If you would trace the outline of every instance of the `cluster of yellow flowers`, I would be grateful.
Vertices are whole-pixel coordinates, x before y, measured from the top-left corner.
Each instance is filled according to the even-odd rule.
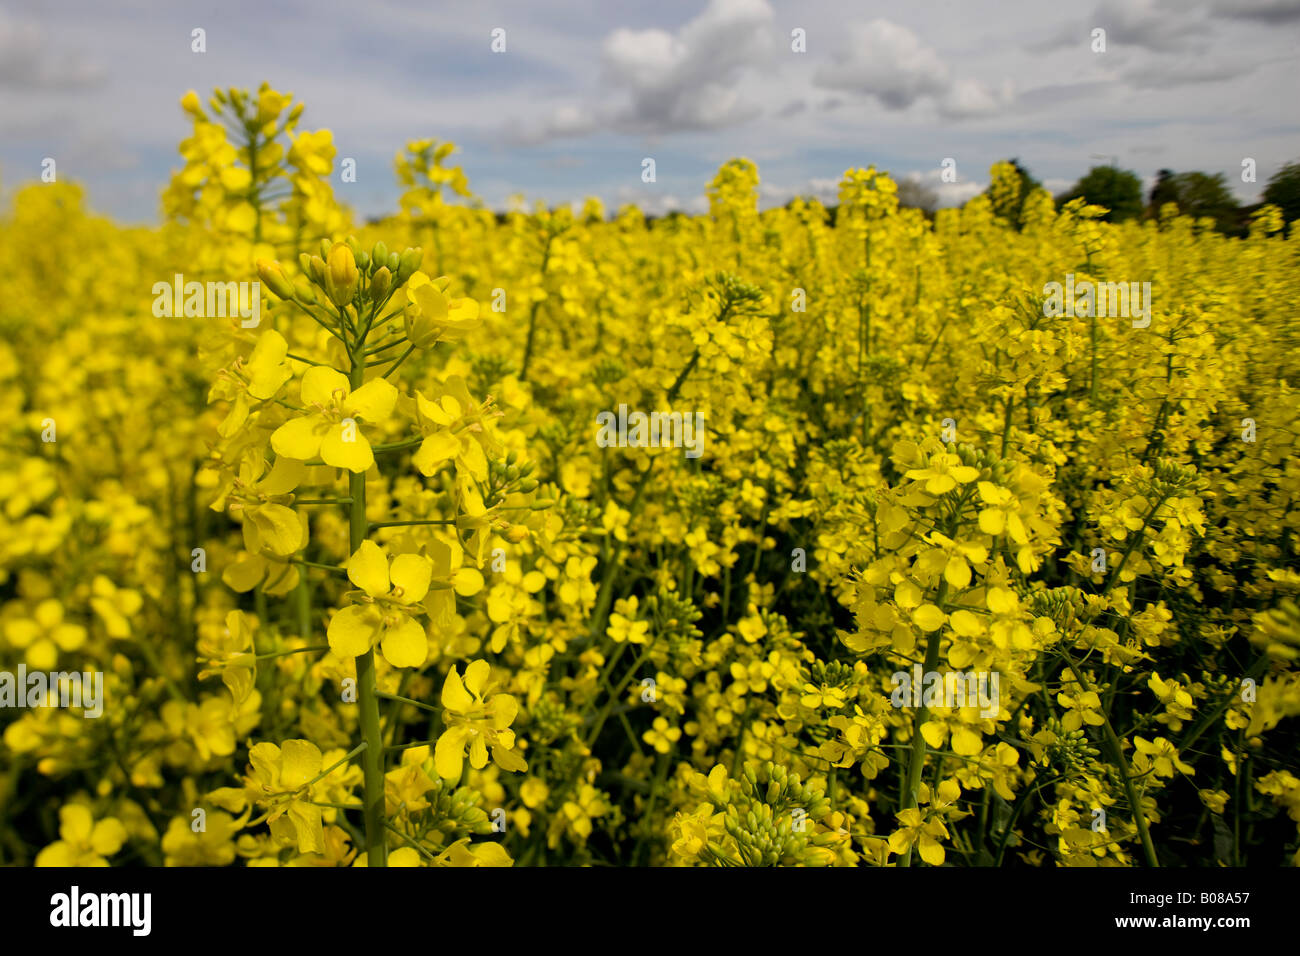
[[[1300,610],[1299,348],[1287,303],[1300,297],[1300,255],[1271,208],[1240,241],[1166,208],[1158,221],[1110,225],[1079,200],[1059,208],[999,163],[989,194],[933,216],[899,206],[895,183],[876,168],[847,171],[836,208],[805,199],[760,212],[755,165],[732,159],[709,186],[709,213],[649,220],[635,208],[485,210],[445,142],[413,141],[395,160],[401,211],[363,226],[341,202],[330,132],[299,130],[302,105],[268,87],[182,99],[193,128],[163,199],[162,229],[127,229],[87,214],[75,185],[26,186],[0,221],[0,729],[0,862],[42,865],[1133,865],[1300,864]],[[251,285],[234,310],[158,318],[150,290],[173,281]],[[1150,283],[1142,320],[1099,308],[1047,309],[1051,282],[1119,290]],[[596,439],[631,408],[652,424],[619,442]]]

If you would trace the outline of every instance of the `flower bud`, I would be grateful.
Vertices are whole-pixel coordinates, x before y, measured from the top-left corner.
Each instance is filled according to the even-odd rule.
[[[301,276],[295,282],[294,288],[295,298],[300,302],[306,305],[316,304],[317,299],[313,285],[305,277]]]
[[[376,242],[372,252],[372,259],[377,263],[381,265],[386,265],[389,252],[385,243],[381,240]]]
[[[320,246],[321,259],[328,260],[334,244],[327,238],[322,238]]]
[[[325,282],[326,266],[324,259],[317,256],[311,256],[309,262],[308,273],[315,282],[319,285],[324,286]]]
[[[385,267],[381,267],[375,273],[371,279],[369,287],[369,294],[371,299],[377,302],[382,301],[387,294],[391,286],[391,272]]]
[[[260,257],[256,264],[260,280],[268,289],[281,299],[291,299],[294,295],[294,289],[293,285],[284,274],[278,263]]]
[[[351,302],[356,293],[359,282],[359,272],[351,249],[346,244],[337,243],[329,254],[328,265],[325,275],[325,288],[328,296],[335,305],[341,308]]]
[[[413,247],[405,250],[400,256],[397,274],[399,285],[405,282],[420,266],[423,255],[421,247]]]

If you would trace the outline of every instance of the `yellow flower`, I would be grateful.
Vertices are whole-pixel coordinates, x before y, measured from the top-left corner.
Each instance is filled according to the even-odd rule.
[[[670,752],[674,743],[681,738],[682,732],[680,728],[670,726],[666,718],[662,717],[656,717],[653,722],[652,729],[643,732],[643,740],[652,745],[658,753],[665,754]]]
[[[79,804],[68,804],[60,809],[60,839],[39,852],[35,862],[36,867],[107,867],[109,863],[106,858],[116,854],[127,840],[127,830],[118,819],[110,816],[95,822],[90,808]]]
[[[974,481],[979,477],[979,470],[962,464],[959,455],[946,452],[938,452],[930,457],[928,468],[910,469],[905,474],[906,478],[925,481],[925,493],[935,496],[944,494],[955,488],[959,483],[964,484]]]
[[[478,302],[468,298],[450,298],[445,294],[451,280],[445,276],[431,280],[425,273],[417,271],[411,276],[406,288],[409,304],[403,313],[407,337],[411,344],[422,349],[432,348],[439,341],[460,338],[467,332],[481,325]]]
[[[895,814],[901,828],[891,834],[888,843],[890,851],[895,854],[902,855],[919,843],[920,858],[932,866],[941,866],[945,860],[945,850],[939,840],[948,837],[948,832],[942,821],[935,819],[926,822],[920,810],[912,807]]]
[[[355,420],[359,416],[369,423],[381,421],[392,413],[397,399],[397,389],[383,378],[374,379],[353,391],[346,377],[337,370],[323,366],[313,366],[304,374],[301,385],[302,401],[311,409],[307,414],[285,422],[271,435],[271,444],[276,454],[305,462],[318,456],[327,464],[357,473],[365,472],[374,462],[371,446]]]
[[[270,742],[260,742],[250,749],[249,757],[251,773],[246,779],[246,791],[253,802],[268,807],[264,820],[271,825],[272,834],[283,841],[295,844],[301,853],[320,853],[324,851],[324,838],[321,807],[312,803],[311,786],[322,772],[323,756],[317,745],[305,740],[285,740],[281,748]]]
[[[357,602],[335,614],[327,630],[327,639],[333,652],[342,657],[358,657],[378,644],[385,659],[395,667],[420,667],[427,657],[427,643],[424,628],[412,618],[418,612],[429,589],[433,568],[432,562],[424,555],[402,554],[388,560],[374,542],[364,541],[347,563],[347,576],[363,593],[350,592]]]
[[[647,641],[649,621],[635,620],[639,601],[635,595],[615,602],[615,610],[610,616],[610,623],[606,630],[607,635],[617,643],[643,644]]]
[[[435,744],[435,768],[442,779],[457,780],[461,775],[467,746],[471,767],[482,770],[487,764],[490,747],[492,761],[506,771],[525,771],[528,763],[514,750],[515,736],[509,727],[518,712],[518,703],[512,695],[503,693],[490,695],[490,665],[484,660],[475,660],[467,666],[463,683],[454,665],[448,673],[441,693],[444,721],[447,727]]]

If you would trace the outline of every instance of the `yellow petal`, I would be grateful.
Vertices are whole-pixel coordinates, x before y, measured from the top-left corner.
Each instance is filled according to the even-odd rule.
[[[1006,524],[1006,515],[1001,509],[986,509],[980,512],[978,520],[980,529],[983,533],[991,535],[998,535],[1002,533]]]
[[[247,520],[252,521],[258,533],[261,546],[266,548],[276,555],[284,557],[292,554],[304,545],[303,526],[299,515],[292,509],[282,505],[266,504],[251,510],[247,515]]]
[[[410,298],[419,308],[422,316],[435,321],[440,321],[446,319],[448,312],[448,301],[446,296],[431,283],[420,285],[410,291]]]
[[[332,651],[340,657],[357,657],[371,650],[382,626],[382,616],[374,607],[354,605],[341,610],[332,618],[327,631],[327,639]]]
[[[933,866],[941,866],[945,859],[945,852],[943,847],[932,837],[922,832],[919,842],[920,855],[923,861]]]
[[[982,741],[980,735],[965,726],[954,731],[952,735],[952,744],[954,752],[963,756],[974,756],[982,751]]]
[[[277,455],[305,461],[315,458],[319,452],[328,424],[320,415],[310,415],[289,420],[279,427],[271,436],[271,446]]]
[[[288,817],[293,824],[297,836],[299,853],[324,853],[324,840],[321,807],[301,801],[295,801],[289,806]]]
[[[488,477],[488,461],[482,448],[476,441],[470,440],[464,444],[458,463],[464,466],[474,478],[480,481],[486,481]]]
[[[385,659],[395,667],[420,667],[427,657],[427,642],[424,630],[416,621],[406,617],[402,622],[386,631],[381,642],[381,651]]]
[[[303,462],[292,457],[278,457],[271,469],[264,478],[257,482],[257,493],[271,495],[287,494],[297,487],[306,477],[308,469]]]
[[[413,457],[413,463],[424,476],[432,476],[440,465],[456,456],[460,451],[460,443],[450,431],[438,431],[426,437]]]
[[[493,762],[503,769],[509,772],[526,772],[527,764],[523,757],[514,750],[496,746],[492,746],[491,751]]]
[[[322,771],[323,755],[317,746],[309,741],[300,739],[290,739],[283,742],[281,749],[281,783],[285,789],[296,790]]]
[[[906,610],[914,609],[921,604],[923,595],[919,587],[909,580],[904,580],[896,587],[894,597],[896,603],[902,608]]]
[[[369,442],[356,423],[352,422],[349,426],[341,423],[331,425],[321,441],[320,454],[323,461],[334,467],[345,468],[354,473],[360,474],[368,470],[374,462],[373,452]],[[347,436],[350,440],[345,440],[345,427]]]
[[[482,574],[476,569],[469,566],[463,566],[452,573],[452,585],[455,593],[463,597],[469,597],[481,591],[485,583]]]
[[[60,828],[59,833],[63,840],[73,844],[84,844],[90,841],[93,830],[93,818],[90,810],[82,804],[71,804],[60,808]]]
[[[465,713],[474,707],[475,700],[466,690],[458,672],[453,664],[447,675],[441,693],[441,703],[444,708],[457,713]],[[452,776],[447,773],[443,776]]]
[[[347,575],[352,582],[372,597],[381,597],[387,595],[391,587],[389,573],[389,562],[379,547],[372,541],[367,540],[363,542],[347,563]]]
[[[465,675],[465,685],[470,692],[480,699],[490,676],[490,665],[484,660],[475,660],[468,665]]]
[[[925,604],[912,613],[913,622],[924,631],[931,632],[939,629],[944,623],[945,615],[940,609],[933,605]]]
[[[368,422],[382,421],[391,415],[398,397],[398,390],[384,378],[376,378],[364,384],[349,396],[345,403],[346,408],[354,415],[360,416]]]
[[[423,600],[428,591],[433,569],[432,562],[426,556],[415,554],[402,554],[393,559],[391,567],[391,582],[394,589],[401,588],[403,593],[397,599],[404,604],[414,604]]]
[[[129,837],[126,828],[119,820],[110,817],[95,824],[91,838],[91,845],[94,852],[101,856],[107,857],[117,853]]]
[[[350,391],[348,379],[340,372],[327,366],[313,366],[304,373],[301,384],[301,396],[304,404],[310,405],[314,404],[329,405],[335,402],[337,392],[346,397]]]
[[[944,576],[948,583],[954,588],[963,589],[969,585],[972,577],[971,570],[966,561],[961,556],[951,556],[945,565]]]
[[[463,727],[454,727],[445,731],[439,738],[435,746],[434,762],[436,772],[444,779],[454,780],[460,777],[463,768],[464,744],[469,731]]]
[[[388,867],[404,867],[409,868],[422,866],[421,857],[418,851],[412,847],[407,846],[397,848],[389,853],[387,863]]]

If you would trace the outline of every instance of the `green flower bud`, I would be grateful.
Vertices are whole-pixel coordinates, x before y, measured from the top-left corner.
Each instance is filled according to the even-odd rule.
[[[391,286],[392,273],[385,267],[380,267],[371,278],[369,289],[370,298],[377,302],[382,300],[387,294]]]
[[[422,261],[423,254],[421,246],[407,249],[402,253],[397,274],[399,284],[404,283],[414,272],[418,270]]]

